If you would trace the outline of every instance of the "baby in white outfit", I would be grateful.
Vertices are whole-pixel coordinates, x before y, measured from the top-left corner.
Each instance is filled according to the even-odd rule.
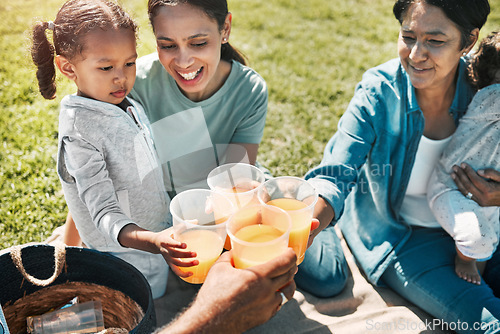
[[[470,104],[450,142],[443,153],[430,180],[428,188],[428,198],[430,206],[436,218],[441,225],[455,240],[457,254],[455,262],[455,270],[458,276],[472,283],[481,284],[480,271],[484,269],[485,261],[489,259],[498,246],[499,238],[499,207],[480,207],[469,194],[465,196],[459,191],[451,177],[452,167],[466,161],[474,170],[489,168],[500,170],[500,32],[494,32],[482,40],[477,53],[473,56],[469,69],[469,77],[479,90]]]

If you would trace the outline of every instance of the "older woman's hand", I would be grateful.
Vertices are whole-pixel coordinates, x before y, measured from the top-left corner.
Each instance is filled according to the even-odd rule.
[[[472,167],[465,163],[462,163],[461,166],[453,166],[453,171],[451,175],[457,186],[463,195],[472,199],[478,203],[479,205],[484,207],[489,206],[500,206],[500,172],[493,169],[487,169],[475,171]]]

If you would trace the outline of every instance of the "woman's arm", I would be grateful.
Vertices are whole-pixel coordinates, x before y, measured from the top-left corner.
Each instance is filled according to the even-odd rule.
[[[500,206],[500,172],[493,169],[488,169],[475,171],[472,167],[465,163],[463,163],[459,166],[453,166],[453,171],[451,175],[457,186],[463,195],[467,196],[468,192],[472,194],[472,199],[477,202],[481,206]]]
[[[358,182],[358,177],[362,168],[366,162],[367,157],[374,145],[377,135],[373,118],[381,113],[375,113],[375,106],[380,103],[377,99],[377,94],[373,93],[370,87],[366,88],[360,83],[357,87],[354,96],[345,112],[338,123],[337,130],[326,146],[321,164],[306,173],[305,178],[316,190],[321,195],[315,207],[313,216],[319,220],[320,226],[310,234],[313,238],[334,220],[338,220],[344,210],[344,201]]]

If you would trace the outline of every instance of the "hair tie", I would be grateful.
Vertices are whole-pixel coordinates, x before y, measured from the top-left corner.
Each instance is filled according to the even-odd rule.
[[[54,31],[55,27],[55,25],[53,21],[48,21],[48,29]]]

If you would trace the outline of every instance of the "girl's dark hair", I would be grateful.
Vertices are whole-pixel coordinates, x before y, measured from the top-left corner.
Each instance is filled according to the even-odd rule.
[[[101,0],[69,0],[61,7],[53,23],[45,22],[39,22],[34,25],[33,29],[31,53],[33,61],[37,68],[37,77],[41,95],[47,99],[54,99],[56,94],[55,73],[55,67],[54,60],[56,55],[60,55],[70,60],[83,52],[85,46],[83,39],[86,34],[97,29],[107,30],[112,29],[130,29],[136,34],[137,26],[128,14],[117,4],[111,1]],[[46,33],[47,29],[53,30],[53,45],[48,39]]]
[[[224,27],[225,20],[228,13],[228,6],[226,0],[148,0],[148,13],[150,22],[154,29],[154,25],[153,23],[155,18],[158,14],[159,9],[164,6],[174,6],[180,4],[187,4],[200,9],[210,18],[216,21],[221,32]],[[227,42],[221,45],[221,59],[228,61],[234,60],[246,65],[246,58],[242,53]]]
[[[490,6],[488,0],[397,0],[393,8],[393,13],[401,24],[407,12],[411,5],[418,2],[426,3],[440,8],[451,21],[454,22],[461,33],[461,50],[471,44],[471,32],[476,28],[481,29],[485,23],[490,11]]]
[[[481,40],[477,51],[474,55],[468,69],[469,78],[473,86],[479,89],[483,88],[494,83],[496,74],[500,69],[500,31],[496,31]]]

